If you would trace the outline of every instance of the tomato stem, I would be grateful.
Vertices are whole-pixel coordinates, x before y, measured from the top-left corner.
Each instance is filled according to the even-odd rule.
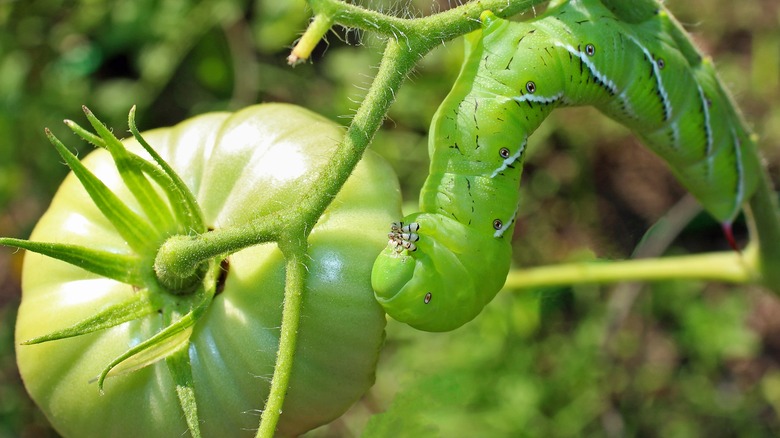
[[[268,399],[261,417],[261,421],[256,437],[273,437],[278,421],[283,409],[284,401],[289,383],[297,343],[304,288],[307,274],[307,269],[304,263],[307,259],[307,252],[308,246],[302,229],[300,233],[294,233],[291,237],[280,241],[279,245],[286,259],[286,275],[284,301],[280,340],[276,363]]]
[[[317,181],[316,190],[308,190],[300,206],[293,208],[291,216],[304,226],[300,237],[304,243],[310,231],[351,174],[374,135],[381,125],[398,90],[419,59],[435,47],[446,41],[476,29],[479,25],[478,16],[486,9],[491,9],[501,16],[507,16],[527,9],[543,0],[508,2],[504,0],[488,0],[470,3],[427,18],[411,20],[399,19],[334,0],[309,0],[314,12],[324,20],[393,36],[387,43],[378,72],[346,133],[343,144],[337,149],[328,166]],[[270,395],[257,433],[257,437],[272,437],[280,415],[287,383],[292,366],[292,356],[294,349],[300,309],[301,297],[304,285],[305,267],[296,257],[297,251],[289,248],[288,273],[300,272],[288,278],[283,314],[282,337]],[[255,221],[252,228],[267,221]],[[300,285],[291,285],[290,281],[301,281]]]
[[[600,284],[631,281],[654,281],[678,279],[693,279],[741,283],[753,281],[760,276],[757,246],[753,245],[741,253],[733,251],[658,258],[570,263],[525,269],[516,269],[509,272],[504,289],[522,289],[562,285],[593,283]]]
[[[226,255],[234,253],[247,247],[266,242],[278,240],[279,231],[285,226],[284,218],[278,215],[272,215],[268,217],[264,217],[262,221],[255,221],[246,226],[229,227],[198,235],[177,235],[171,237],[158,249],[154,264],[154,269],[161,286],[172,291],[181,290],[185,285],[197,283],[202,277],[204,264],[210,260],[221,259]]]
[[[320,14],[315,16],[302,37],[295,45],[291,53],[287,59],[289,65],[296,65],[308,59],[319,41],[331,27],[333,23],[328,16]]]

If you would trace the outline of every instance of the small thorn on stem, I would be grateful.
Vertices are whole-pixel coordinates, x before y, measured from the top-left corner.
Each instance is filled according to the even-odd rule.
[[[741,250],[737,244],[733,234],[732,223],[730,222],[724,222],[722,225],[722,229],[725,236],[730,247],[736,252],[741,253]]]

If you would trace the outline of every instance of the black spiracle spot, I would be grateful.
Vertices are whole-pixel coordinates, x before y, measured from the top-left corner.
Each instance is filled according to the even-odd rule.
[[[503,226],[503,222],[499,219],[494,219],[493,224],[493,228],[496,230],[501,230]]]
[[[432,298],[432,296],[431,292],[429,292],[425,294],[424,299],[424,304],[429,304]]]
[[[536,86],[534,82],[532,81],[528,81],[525,87],[528,93],[532,94],[535,93],[536,89]]]
[[[585,47],[585,53],[589,56],[594,56],[596,49],[594,45],[592,44],[587,44]]]
[[[510,151],[508,148],[504,147],[503,147],[499,150],[499,154],[502,158],[506,159],[510,157]]]
[[[663,58],[658,58],[656,61],[656,63],[659,69],[664,69],[665,67],[665,62]]]

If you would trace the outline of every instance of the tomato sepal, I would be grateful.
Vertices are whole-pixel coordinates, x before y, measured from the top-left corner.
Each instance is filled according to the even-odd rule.
[[[132,210],[104,184],[101,180],[82,164],[79,160],[50,130],[46,129],[46,135],[87,191],[90,197],[106,218],[113,224],[117,231],[127,242],[132,249],[139,253],[146,253],[154,249],[149,246],[152,241],[148,238],[157,234],[152,226],[143,218]]]
[[[139,291],[127,300],[102,310],[92,317],[81,321],[66,328],[52,332],[48,334],[27,340],[20,343],[23,345],[31,345],[83,335],[101,330],[107,329],[133,320],[142,318],[158,310],[160,306],[155,303],[153,296],[147,289]]]
[[[152,158],[160,167],[165,175],[170,179],[171,184],[163,187],[168,187],[169,199],[178,218],[187,226],[187,230],[191,230],[197,233],[202,233],[207,231],[203,214],[192,192],[178,174],[143,137],[137,128],[135,120],[136,106],[134,105],[129,112],[128,121],[129,128],[133,136],[141,146]],[[175,199],[179,202],[174,202],[174,196],[179,196]],[[148,163],[142,159],[143,163]]]
[[[0,238],[0,245],[23,249],[41,254],[79,267],[95,274],[121,282],[134,285],[142,285],[144,281],[143,273],[139,268],[142,262],[142,258],[135,254],[126,254],[104,251],[79,245],[44,242],[37,242],[20,239],[8,238]]]
[[[193,306],[186,314],[180,317],[174,306],[165,306],[162,310],[164,319],[169,323],[166,327],[144,341],[132,347],[109,363],[98,376],[97,380],[99,391],[103,390],[104,382],[107,377],[120,375],[135,371],[155,363],[174,353],[180,347],[188,345],[193,326],[208,308],[214,296],[216,283],[214,275],[207,275],[203,282],[204,285],[209,285],[199,291],[200,299],[197,305]],[[215,270],[213,266],[209,271],[213,274]]]
[[[174,219],[166,203],[137,166],[136,161],[132,159],[125,147],[111,132],[87,107],[83,106],[82,108],[88,120],[97,134],[103,139],[106,147],[113,159],[119,173],[126,185],[138,202],[151,224],[157,224],[158,228],[167,229],[172,228]]]
[[[195,386],[189,354],[189,343],[185,343],[180,345],[178,349],[165,358],[167,366],[173,379],[179,403],[184,413],[186,422],[193,438],[199,438],[201,437],[196,399],[195,394]]]
[[[135,125],[135,107],[130,112],[129,121],[132,135],[153,159],[155,163],[150,162],[142,157],[126,149],[125,150],[133,166],[153,179],[159,187],[172,188],[164,191],[178,223],[182,224],[179,229],[190,230],[199,233],[206,232],[203,218],[193,196],[178,176],[162,158],[154,150],[142,136]],[[107,145],[103,138],[90,132],[71,120],[65,119],[64,123],[77,135],[94,146],[103,149],[107,149]]]

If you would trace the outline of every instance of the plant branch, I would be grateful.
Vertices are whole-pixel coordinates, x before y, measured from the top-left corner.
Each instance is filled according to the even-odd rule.
[[[422,18],[406,19],[386,15],[380,12],[368,10],[359,6],[348,4],[340,0],[308,0],[315,14],[330,17],[331,21],[346,27],[359,29],[393,37],[397,40],[408,40],[410,48],[414,46],[410,41],[417,40],[431,40],[432,47],[476,29],[480,26],[479,15],[488,9],[499,17],[508,17],[525,11],[536,5],[546,2],[548,0],[521,0],[517,1],[499,0],[491,0],[473,1],[449,10]]]
[[[280,341],[275,368],[268,399],[262,414],[257,437],[273,437],[283,406],[289,383],[296,348],[304,288],[307,274],[307,269],[304,263],[308,247],[306,239],[298,237],[304,232],[294,233],[289,237],[279,241],[279,245],[286,259],[286,277]]]
[[[335,152],[329,161],[330,165],[324,169],[317,181],[317,190],[308,190],[298,214],[304,217],[306,222],[313,226],[338,192],[359,161],[375,133],[379,129],[390,106],[394,100],[396,92],[400,87],[406,76],[415,65],[417,57],[409,53],[403,45],[393,40],[388,40],[383,58],[376,76],[362,104],[355,115],[346,133],[343,143]]]
[[[750,246],[741,254],[734,251],[666,257],[662,258],[570,263],[510,271],[504,289],[520,289],[560,285],[592,283],[610,283],[630,281],[654,281],[678,279],[705,280],[735,283],[744,283],[753,282],[760,277],[758,255],[758,248]]]
[[[762,275],[762,284],[776,293],[780,293],[780,216],[778,216],[778,205],[775,192],[771,186],[765,167],[762,166],[757,188],[749,202],[749,211],[752,222],[751,232],[759,247],[759,268]]]
[[[247,226],[235,227],[229,227],[197,235],[177,235],[170,238],[158,249],[154,264],[154,269],[159,282],[163,287],[176,289],[183,283],[188,283],[200,276],[200,267],[209,260],[236,252],[241,249],[267,242],[276,241],[279,237],[280,229],[289,228],[287,224],[296,222],[276,212],[251,222]]]

